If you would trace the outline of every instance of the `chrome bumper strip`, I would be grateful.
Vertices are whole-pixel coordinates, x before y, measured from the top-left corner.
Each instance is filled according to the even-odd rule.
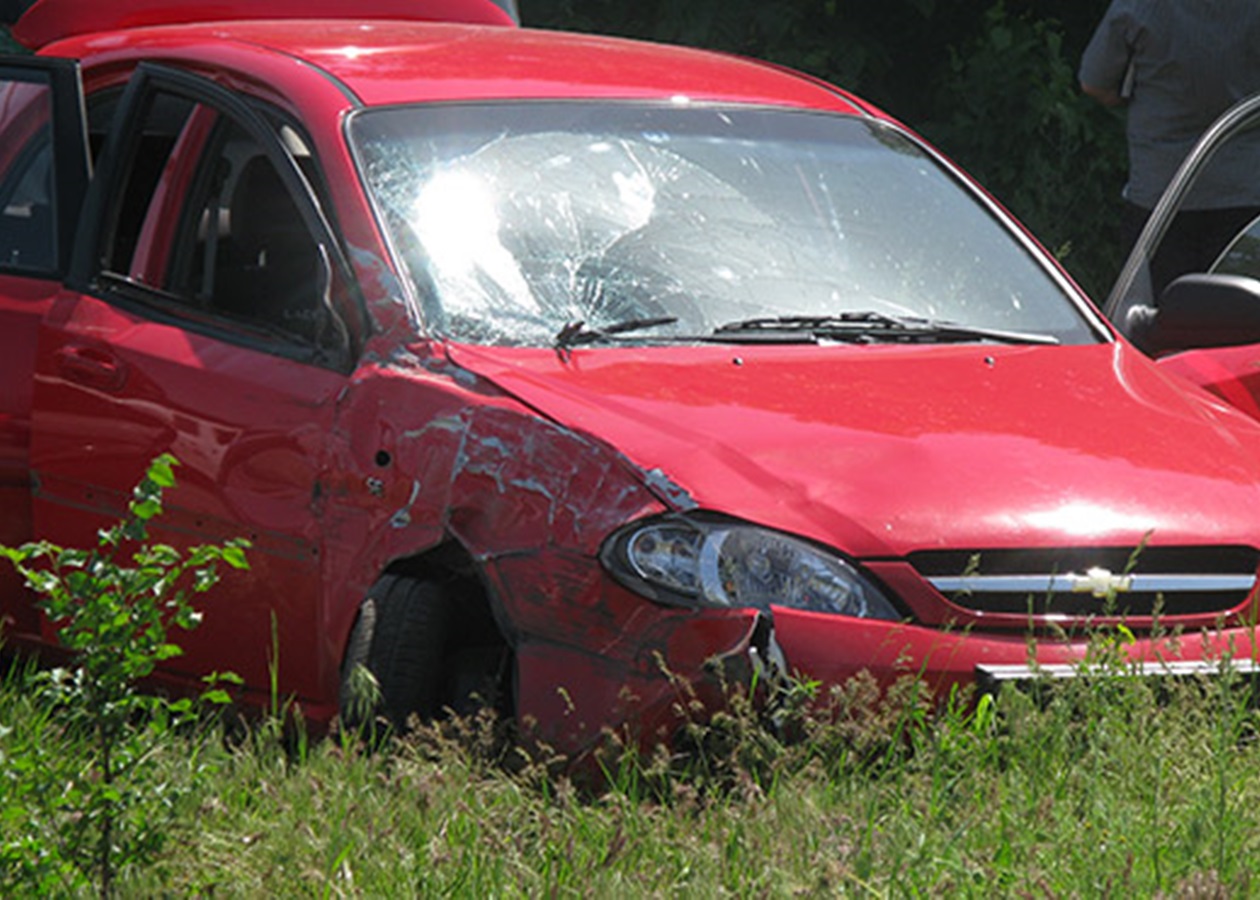
[[[1113,674],[1121,676],[1132,675],[1143,677],[1184,677],[1220,675],[1225,668],[1236,674],[1252,674],[1260,672],[1260,661],[1246,658],[1222,660],[1187,660],[1126,662],[1115,666],[1092,666],[1088,663],[1057,663],[1040,665],[1018,664],[977,664],[976,669],[977,679],[982,686],[1021,681],[1052,680]]]

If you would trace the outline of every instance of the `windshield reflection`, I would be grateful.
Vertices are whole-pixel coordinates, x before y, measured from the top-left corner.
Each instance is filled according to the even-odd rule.
[[[855,310],[945,320],[978,328],[1047,334],[1066,344],[1098,339],[1062,286],[1013,233],[910,139],[889,127],[850,117],[766,109],[661,107],[639,104],[523,103],[408,107],[361,112],[351,121],[350,136],[374,203],[412,288],[424,329],[455,340],[499,345],[547,346],[573,322],[598,330],[637,320],[670,319],[668,326],[634,332],[633,341],[647,343],[710,334],[725,323],[758,317],[834,315]]]

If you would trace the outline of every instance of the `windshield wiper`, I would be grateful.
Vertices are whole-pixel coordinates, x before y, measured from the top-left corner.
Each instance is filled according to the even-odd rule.
[[[640,330],[672,324],[678,321],[677,316],[660,316],[629,319],[598,328],[588,327],[584,321],[576,321],[568,323],[554,336],[553,345],[558,352],[564,353],[576,346],[594,343],[603,340],[615,339],[621,335]]]
[[[1059,340],[1052,335],[1012,331],[917,317],[894,316],[871,311],[860,311],[821,316],[788,316],[751,318],[724,324],[713,331],[713,339],[776,342],[834,340],[858,343],[926,343],[979,340],[1016,344],[1058,344]]]

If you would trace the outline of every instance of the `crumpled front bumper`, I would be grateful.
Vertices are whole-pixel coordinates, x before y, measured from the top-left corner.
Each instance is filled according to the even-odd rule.
[[[671,620],[641,647],[631,667],[583,650],[526,641],[520,648],[520,712],[546,743],[577,755],[594,748],[607,730],[645,746],[672,739],[685,722],[721,706],[731,685],[769,684],[774,677],[784,673],[820,682],[823,692],[865,672],[885,688],[906,677],[917,678],[937,697],[946,697],[954,686],[974,685],[987,692],[1013,682],[1115,672],[1145,676],[1211,675],[1227,668],[1243,675],[1260,670],[1260,633],[1248,626],[1190,634],[1134,637],[1118,629],[1097,629],[1091,634],[1068,638],[942,630],[907,624],[855,620],[824,614],[776,608],[770,615],[752,610],[701,611]],[[1111,668],[1092,663],[1104,648]]]

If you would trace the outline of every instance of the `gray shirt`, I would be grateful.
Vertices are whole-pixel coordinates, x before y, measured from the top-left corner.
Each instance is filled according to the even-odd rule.
[[[1260,90],[1260,0],[1113,0],[1083,55],[1078,77],[1084,84],[1113,89],[1128,97],[1129,181],[1124,194],[1133,203],[1151,209],[1180,163],[1206,127],[1235,101]],[[1185,206],[1202,209],[1249,205],[1260,199],[1260,137],[1256,138],[1258,156],[1240,155],[1216,165],[1199,181]]]

